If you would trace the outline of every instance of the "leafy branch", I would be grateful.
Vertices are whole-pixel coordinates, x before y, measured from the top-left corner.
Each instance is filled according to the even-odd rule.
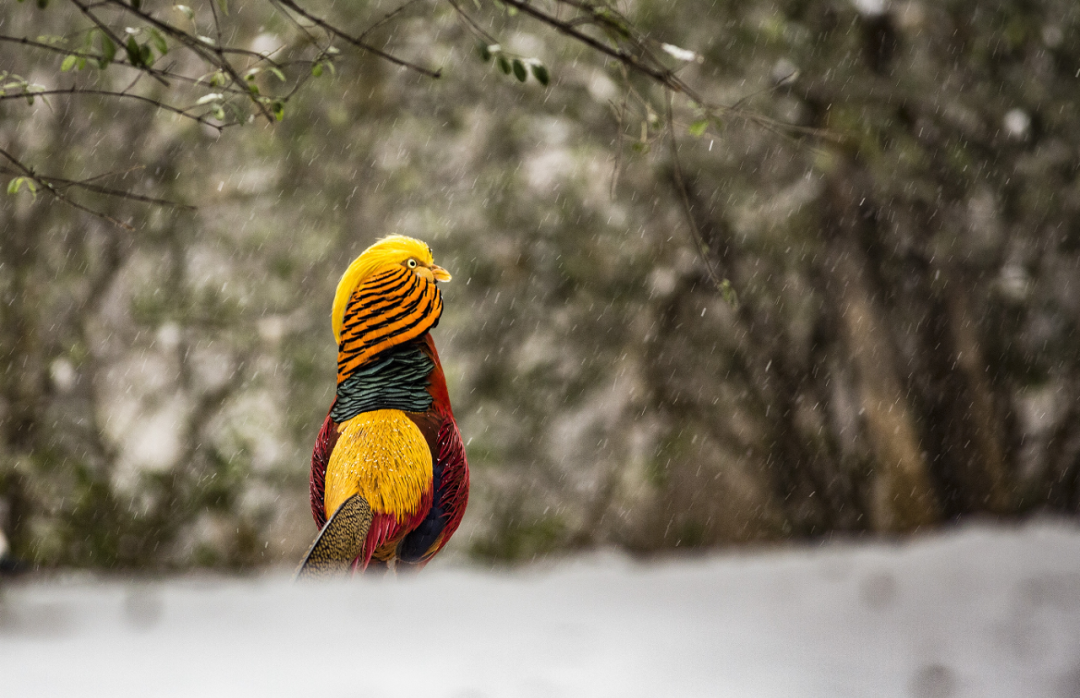
[[[783,122],[747,108],[743,99],[733,105],[725,105],[706,99],[701,92],[679,76],[678,69],[667,64],[673,62],[680,67],[690,62],[700,62],[704,59],[695,52],[653,39],[642,32],[612,4],[585,0],[553,0],[554,12],[546,10],[529,0],[497,0],[514,13],[520,13],[551,28],[555,31],[620,64],[628,73],[642,76],[667,91],[685,96],[703,118],[696,121],[695,135],[703,135],[710,125],[720,123],[720,116],[741,118],[773,132],[786,136],[800,135],[827,139],[834,136],[822,130]],[[602,39],[585,32],[586,27],[594,27],[603,35]],[[459,14],[468,17],[456,0],[448,0]],[[469,17],[466,23],[482,32],[477,23]],[[569,17],[563,19],[564,9]]]
[[[616,62],[626,87],[621,104],[613,104],[618,125],[618,147],[612,181],[612,193],[617,182],[631,97],[640,116],[641,134],[630,146],[641,153],[648,149],[651,141],[663,138],[667,133],[674,184],[680,195],[691,238],[711,281],[730,304],[737,307],[738,301],[730,283],[716,268],[708,245],[693,216],[678,151],[677,124],[673,102],[674,95],[684,96],[696,118],[685,127],[690,136],[700,137],[722,125],[722,118],[736,117],[788,138],[799,136],[836,140],[837,136],[821,129],[805,127],[776,120],[747,107],[749,99],[779,88],[790,82],[794,75],[779,80],[771,87],[727,105],[707,100],[701,92],[678,74],[684,65],[703,62],[703,57],[695,52],[656,40],[642,32],[611,3],[586,0],[554,0],[543,6],[528,0],[494,0],[511,16],[521,14]],[[503,72],[513,72],[520,80],[525,81],[525,70],[520,59],[507,60],[501,53],[501,45],[455,0],[448,0],[465,25],[480,41],[480,58],[486,62],[495,55]],[[648,97],[634,86],[631,76],[640,76],[661,90],[664,106],[656,108]],[[541,82],[546,85],[548,77],[545,69]]]
[[[287,101],[312,78],[318,78],[341,57],[337,42],[428,78],[440,78],[442,71],[412,62],[370,42],[372,33],[403,17],[406,10],[422,0],[406,0],[358,33],[301,5],[302,0],[268,0],[296,30],[294,38],[274,49],[258,50],[229,41],[226,0],[210,0],[197,9],[181,4],[155,9],[138,0],[61,0],[83,17],[89,26],[70,37],[26,37],[0,35],[0,41],[63,56],[59,73],[72,76],[73,85],[33,85],[18,76],[0,72],[0,102],[24,100],[31,107],[38,97],[94,97],[138,102],[218,131],[262,118],[272,123],[284,119]],[[645,95],[630,87],[630,76],[640,76],[670,95],[684,95],[697,118],[689,126],[690,135],[699,136],[721,125],[721,117],[736,116],[781,134],[823,136],[823,132],[780,122],[747,108],[743,99],[731,106],[712,102],[678,73],[686,64],[701,61],[699,54],[656,40],[641,31],[610,2],[586,0],[552,0],[544,6],[532,0],[493,0],[506,14],[527,17],[617,63],[642,115],[641,149],[647,148],[651,133],[658,133],[659,113],[668,113],[670,127],[675,127],[672,113],[652,105]],[[524,83],[530,76],[542,85],[549,85],[552,75],[541,60],[511,53],[456,0],[447,1],[478,42],[480,57]],[[124,90],[85,82],[79,75],[85,70],[109,71],[115,68],[134,72],[134,78]],[[28,173],[13,164],[12,174],[42,187],[78,184]],[[151,92],[138,84],[144,75],[166,91]],[[621,133],[626,106],[619,113]],[[38,0],[37,6],[44,10],[50,3]],[[125,198],[152,203],[133,195]],[[111,190],[95,193],[114,195]]]

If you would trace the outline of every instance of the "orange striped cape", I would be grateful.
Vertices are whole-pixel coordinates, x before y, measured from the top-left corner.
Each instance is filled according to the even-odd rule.
[[[396,265],[372,275],[359,284],[352,294],[346,307],[339,346],[337,384],[341,384],[360,366],[384,350],[419,337],[437,324],[442,312],[441,294],[434,282],[424,278],[404,266]]]

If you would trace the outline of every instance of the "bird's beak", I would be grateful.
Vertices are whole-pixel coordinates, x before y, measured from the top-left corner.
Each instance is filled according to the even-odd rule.
[[[435,281],[449,282],[452,278],[451,274],[444,269],[436,265],[432,264],[430,268]]]

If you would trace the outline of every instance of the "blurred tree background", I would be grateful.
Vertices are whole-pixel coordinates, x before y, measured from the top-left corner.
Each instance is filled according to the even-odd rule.
[[[118,24],[95,32],[86,10],[109,4],[54,0],[0,6],[0,140],[9,193],[0,200],[0,513],[16,554],[42,567],[167,568],[295,563],[314,533],[306,496],[309,450],[333,395],[335,352],[328,316],[335,285],[347,262],[378,237],[394,231],[426,240],[453,275],[437,337],[474,476],[470,509],[449,550],[486,560],[524,560],[552,551],[611,545],[638,552],[841,534],[904,533],[978,516],[1015,517],[1043,511],[1075,516],[1080,501],[1080,70],[1080,8],[1067,0],[968,2],[645,0],[615,3],[272,2],[131,3],[141,11],[262,54],[302,57],[240,78],[263,89],[254,97],[210,68],[199,85],[97,67],[94,55],[171,70],[192,69],[173,36]],[[611,46],[620,40],[570,20],[615,9],[656,45],[675,74],[709,103],[739,105],[743,111],[710,110],[585,44],[527,13],[534,6]],[[417,67],[442,69],[437,79],[341,41],[318,43],[299,6]],[[32,172],[93,185],[196,207],[154,205],[61,182],[52,197]],[[187,117],[154,105],[185,90]],[[478,57],[478,42],[499,41],[493,56]],[[76,88],[80,94],[26,94]]]

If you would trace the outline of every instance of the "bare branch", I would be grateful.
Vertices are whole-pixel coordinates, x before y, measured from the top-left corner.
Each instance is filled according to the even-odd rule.
[[[428,77],[435,78],[441,77],[441,70],[431,70],[392,55],[367,43],[360,38],[354,37],[322,19],[311,14],[299,6],[292,0],[273,0],[278,4],[290,9],[329,33],[364,51],[368,52],[402,67],[412,70]]]
[[[370,34],[380,27],[387,23],[396,16],[411,6],[420,1],[418,0],[408,0],[407,2],[395,9],[389,12],[362,32],[357,38],[362,41]]]
[[[94,180],[125,173],[105,173],[82,180],[72,180],[60,177],[40,174],[5,150],[0,149],[0,155],[10,163],[12,167],[0,165],[0,173],[25,177],[38,183],[41,189],[74,208],[90,214],[128,231],[134,231],[133,227],[99,211],[90,208],[70,198],[63,190],[71,188],[77,188],[104,195],[159,206],[192,211],[197,209],[188,204],[142,195],[120,189],[94,184]]]
[[[102,57],[92,53],[75,50],[71,50],[55,45],[29,39],[25,37],[17,37],[6,35],[0,35],[0,41],[20,44],[30,47],[46,50],[65,55],[74,55],[93,60],[97,60]]]
[[[222,35],[220,23],[217,11],[216,2],[211,0],[209,4],[213,17],[217,39],[217,45],[222,46]]]
[[[155,99],[128,92],[71,87],[66,89],[61,89],[20,92],[16,94],[0,94],[0,101],[23,99],[40,96],[59,95],[92,95],[119,98],[132,99],[150,104],[156,108],[168,111],[221,131],[226,124],[215,124],[204,116],[196,115],[189,112],[191,108],[181,109]]]
[[[92,180],[112,175],[110,173],[89,178],[85,180],[71,180],[59,177],[39,175],[38,180],[49,182],[59,187],[74,187],[109,196],[170,208],[193,211],[198,209],[193,205],[133,193],[129,191],[93,184]]]
[[[490,45],[498,42],[495,38],[481,27],[469,14],[465,12],[455,0],[448,0],[449,3],[463,21],[469,30]]]
[[[710,258],[708,246],[694,218],[678,154],[678,144],[674,126],[674,122],[671,91],[666,91],[665,96],[667,127],[669,134],[674,177],[683,206],[685,215],[695,248],[711,280],[719,291],[724,291],[724,281],[714,267]]]
[[[133,227],[101,212],[89,208],[71,199],[49,182],[47,178],[40,177],[32,168],[27,166],[5,150],[0,149],[0,155],[12,163],[23,176],[38,183],[42,189],[61,201],[72,207],[95,216],[127,231],[134,231]]]

